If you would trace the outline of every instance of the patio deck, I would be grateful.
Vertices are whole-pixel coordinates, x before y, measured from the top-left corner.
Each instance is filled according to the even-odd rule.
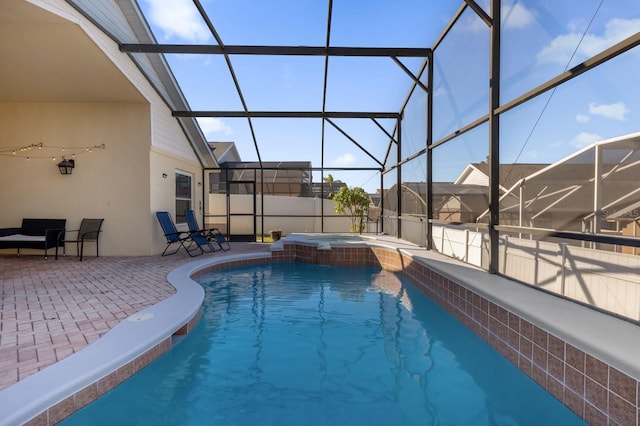
[[[81,263],[76,256],[67,256],[56,261],[51,257],[46,261],[42,255],[24,256],[18,257],[14,254],[0,255],[0,391],[82,349],[97,340],[125,318],[174,294],[174,289],[166,280],[167,274],[173,269],[185,263],[203,258],[224,256],[224,252],[208,253],[192,259],[182,251],[174,256],[124,257],[87,257]],[[270,244],[233,242],[230,254],[249,253],[268,251]]]

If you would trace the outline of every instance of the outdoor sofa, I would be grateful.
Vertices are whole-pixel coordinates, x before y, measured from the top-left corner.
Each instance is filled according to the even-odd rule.
[[[65,231],[66,219],[44,219],[22,218],[22,227],[16,228],[6,228],[0,229],[0,249],[17,249],[18,256],[20,253],[20,249],[37,249],[45,251],[45,260],[48,255],[48,249],[54,247],[58,244],[64,244],[64,242],[58,242],[58,237],[60,233]]]

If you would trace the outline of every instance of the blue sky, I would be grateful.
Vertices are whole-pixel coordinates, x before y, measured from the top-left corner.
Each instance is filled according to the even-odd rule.
[[[638,131],[640,104],[636,91],[628,89],[639,84],[640,54],[637,49],[504,116],[502,162],[551,163],[595,141]],[[640,30],[640,2],[605,0],[531,0],[503,2],[502,100],[508,101]],[[334,0],[331,40],[333,46],[406,47],[430,47],[459,6],[461,1],[377,0],[366,1]],[[487,113],[488,29],[468,8],[460,23],[436,51],[434,91],[435,140]],[[250,1],[201,0],[225,45],[325,45],[327,1],[310,0]],[[319,111],[322,107],[323,58],[234,56],[232,62],[249,110],[296,110]],[[327,111],[399,111],[412,82],[390,58],[330,58]],[[243,110],[222,56],[166,55],[192,110]],[[253,119],[254,126],[263,161],[312,161],[314,167],[320,167],[321,120]],[[216,44],[190,0],[141,0],[141,5],[159,43]],[[243,161],[258,159],[246,119],[199,119],[204,134],[212,141],[235,141]],[[449,148],[450,154],[437,156],[446,162],[434,169],[437,180],[453,180],[467,163],[486,159],[485,131],[481,129],[472,136],[481,140],[474,144],[471,136]],[[326,124],[324,167],[376,167],[371,159],[332,127]],[[370,120],[335,120],[338,124],[375,156],[383,157],[388,139]],[[338,171],[331,174],[353,186],[376,187],[379,182],[375,172],[364,172],[353,175]],[[419,149],[424,132],[412,131],[408,122],[404,142]],[[422,59],[404,59],[403,63],[417,73]],[[425,96],[419,92],[414,102],[417,114],[421,113]],[[389,131],[393,130],[394,120],[379,121]],[[487,9],[487,2],[479,2]]]

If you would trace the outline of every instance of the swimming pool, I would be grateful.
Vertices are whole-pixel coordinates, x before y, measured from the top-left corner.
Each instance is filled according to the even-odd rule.
[[[68,419],[62,424],[279,424],[359,424],[383,425],[442,424],[584,424],[580,419],[411,285],[392,273],[369,267],[334,267],[290,262],[228,269],[200,279],[206,290],[204,314],[196,330],[159,359],[115,389]]]

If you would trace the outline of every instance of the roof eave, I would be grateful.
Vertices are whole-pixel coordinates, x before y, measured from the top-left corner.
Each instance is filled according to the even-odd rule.
[[[79,0],[65,0],[120,46],[127,43],[135,42],[140,43],[155,42],[154,37],[137,4],[134,0],[119,0],[116,4],[126,21],[117,22],[107,18],[108,14],[101,15],[94,12],[101,7],[109,7],[107,3]],[[127,54],[167,106],[173,111],[180,110],[189,110],[190,108],[163,55],[152,55],[136,56],[132,54]],[[192,117],[180,118],[176,118],[200,163],[204,167],[217,167],[217,162],[196,119]],[[128,26],[130,31],[127,31],[124,25]]]

